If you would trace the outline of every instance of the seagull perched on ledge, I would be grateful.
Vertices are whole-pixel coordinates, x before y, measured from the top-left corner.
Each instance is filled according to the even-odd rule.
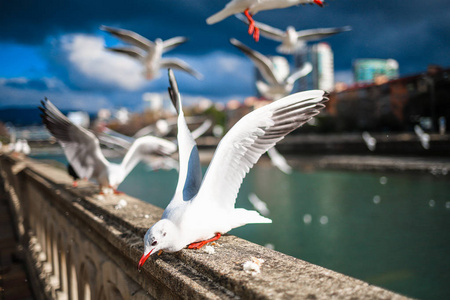
[[[138,265],[139,270],[152,253],[157,253],[161,251],[176,252],[187,246],[192,249],[197,249],[209,242],[218,239],[223,234],[234,228],[250,223],[272,223],[270,219],[261,216],[258,212],[234,207],[236,198],[243,179],[262,154],[272,147],[286,135],[306,122],[319,113],[328,99],[324,91],[317,90],[299,93],[286,97],[256,110],[246,115],[232,127],[219,144],[205,176],[202,182],[202,173],[196,144],[186,124],[182,110],[181,99],[175,77],[169,69],[169,78],[170,84],[169,93],[178,113],[178,131],[179,157],[180,165],[178,182],[174,196],[164,212],[161,220],[154,224],[146,233],[144,239],[144,252]]]
[[[213,24],[218,22],[234,14],[244,13],[248,20],[249,27],[248,32],[251,36],[252,33],[255,41],[259,41],[259,29],[256,25],[253,19],[253,15],[260,11],[267,10],[275,9],[284,8],[300,4],[312,4],[314,3],[322,7],[324,2],[321,0],[231,0],[223,9],[210,17],[205,21],[209,24]]]
[[[133,45],[133,47],[109,47],[108,50],[125,54],[142,62],[145,68],[145,77],[149,80],[157,78],[160,76],[159,70],[162,68],[170,68],[185,71],[198,79],[202,79],[202,75],[193,69],[186,63],[179,59],[163,59],[162,54],[186,42],[188,38],[182,37],[175,37],[164,41],[158,38],[153,42],[135,32],[128,30],[110,27],[102,25],[100,29],[113,35],[126,43]]]
[[[309,41],[314,41],[325,38],[343,32],[352,30],[350,26],[330,28],[320,28],[296,31],[296,29],[292,26],[288,26],[284,31],[266,24],[254,21],[254,25],[259,29],[261,35],[269,39],[281,42],[281,45],[276,48],[279,53],[288,54],[294,53],[296,49],[299,49]],[[249,24],[248,18],[241,14],[236,14],[236,17],[244,23]]]
[[[175,152],[177,148],[176,144],[160,138],[148,136],[137,139],[132,145],[123,160],[121,164],[110,163],[102,154],[98,138],[93,133],[82,127],[74,124],[55,106],[46,97],[45,101],[41,101],[41,117],[45,125],[49,131],[57,140],[61,144],[68,161],[79,178],[88,179],[95,179],[100,185],[100,190],[103,191],[103,188],[113,188],[115,192],[118,186],[141,160],[151,153],[165,155],[169,155]]]

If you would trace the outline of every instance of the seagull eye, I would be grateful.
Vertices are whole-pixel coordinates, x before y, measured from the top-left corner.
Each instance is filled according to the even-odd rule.
[[[157,241],[153,241],[155,242],[152,242],[151,246],[153,246],[157,245]]]

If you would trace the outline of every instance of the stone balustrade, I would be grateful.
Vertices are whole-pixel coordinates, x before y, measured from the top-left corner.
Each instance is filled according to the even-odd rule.
[[[36,299],[253,299],[407,299],[402,296],[353,278],[343,275],[229,235],[222,237],[214,248],[214,253],[208,253],[202,250],[183,250],[178,253],[155,255],[148,259],[141,272],[137,272],[137,264],[143,252],[143,237],[147,229],[161,217],[162,209],[125,195],[99,196],[96,187],[88,182],[73,189],[71,179],[65,171],[37,161],[0,154],[0,170],[6,193],[10,200],[21,243],[26,250],[26,259]],[[243,271],[243,264],[253,257],[264,259],[260,274],[253,275]],[[119,210],[115,208],[121,198],[128,204]]]

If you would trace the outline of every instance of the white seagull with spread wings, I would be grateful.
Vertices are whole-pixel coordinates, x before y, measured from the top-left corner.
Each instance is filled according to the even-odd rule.
[[[266,24],[255,21],[255,26],[259,28],[262,36],[282,43],[277,47],[277,51],[284,54],[290,54],[295,52],[295,50],[300,49],[306,45],[306,42],[319,40],[339,33],[352,30],[350,26],[330,28],[320,28],[297,31],[293,26],[288,26],[285,31],[273,27]],[[237,14],[236,17],[248,25],[249,23],[248,19],[243,14]]]
[[[253,19],[253,15],[260,11],[267,10],[275,9],[284,8],[300,4],[312,4],[314,3],[322,7],[324,1],[320,0],[231,0],[223,9],[210,17],[205,21],[209,24],[213,24],[218,22],[234,14],[244,13],[248,20],[249,27],[248,32],[249,34],[253,34],[255,41],[259,41],[259,29],[256,25]]]
[[[175,78],[171,70],[169,70],[170,87],[169,92],[178,113],[178,137],[180,166],[178,182],[174,196],[164,212],[161,220],[154,224],[146,233],[144,239],[144,252],[137,267],[140,269],[151,254],[161,251],[176,252],[187,246],[191,248],[198,249],[208,242],[218,239],[223,234],[234,228],[250,223],[271,223],[270,219],[261,216],[258,212],[234,207],[237,195],[243,179],[262,154],[272,147],[286,135],[306,122],[319,113],[328,99],[324,91],[317,90],[299,93],[287,97],[269,104],[246,115],[232,127],[219,144],[202,183],[202,173],[196,144],[186,124],[182,110],[181,99]]]
[[[170,68],[185,71],[198,79],[202,79],[202,75],[193,69],[186,63],[179,59],[172,58],[170,59],[162,58],[162,55],[166,52],[186,42],[188,38],[182,37],[175,37],[164,41],[158,38],[153,42],[135,32],[128,30],[118,28],[114,28],[102,25],[99,29],[108,32],[126,43],[133,45],[133,47],[108,47],[107,50],[125,54],[142,62],[145,68],[145,77],[149,80],[157,78],[160,76],[159,70],[163,68]]]
[[[137,139],[132,145],[125,156],[121,164],[110,163],[104,156],[101,150],[98,138],[90,131],[80,126],[74,124],[55,106],[47,98],[45,101],[41,101],[41,117],[46,127],[62,146],[68,161],[80,179],[94,179],[99,183],[101,192],[105,188],[112,188],[116,191],[118,186],[141,160],[151,153],[163,155],[170,155],[176,151],[177,145],[169,141],[157,137],[147,136]]]
[[[119,133],[107,127],[103,127],[101,131],[97,133],[99,139],[101,143],[112,147],[120,152],[127,151],[131,148],[134,142],[138,139],[148,135],[139,136],[138,134],[139,132],[143,133],[145,132],[140,130],[132,137],[130,137]],[[169,156],[154,155],[153,153],[148,153],[143,159],[148,166],[153,170],[157,170],[162,169],[167,170],[174,169],[178,169],[178,161],[177,161]],[[206,132],[212,125],[212,120],[206,119],[198,128],[192,131],[192,135],[195,140]],[[177,144],[176,139],[173,143]],[[148,126],[143,128],[143,129],[148,128]],[[166,135],[169,132],[165,132]]]
[[[241,51],[252,60],[265,80],[265,82],[260,80],[256,81],[256,87],[261,94],[268,99],[272,100],[276,100],[289,94],[292,90],[296,81],[301,78],[309,74],[312,70],[312,65],[309,63],[305,63],[303,67],[286,77],[281,78],[277,76],[276,69],[270,58],[246,46],[236,39],[230,39],[230,43]]]

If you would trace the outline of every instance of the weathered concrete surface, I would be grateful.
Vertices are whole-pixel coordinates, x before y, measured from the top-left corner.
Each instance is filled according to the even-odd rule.
[[[41,283],[33,286],[43,289],[42,298],[81,299],[317,299],[407,299],[402,296],[344,275],[337,273],[232,236],[225,236],[218,241],[213,255],[200,250],[183,250],[175,254],[164,253],[159,256],[152,256],[143,267],[142,272],[135,270],[143,249],[142,238],[147,228],[160,218],[162,210],[152,205],[124,195],[99,197],[94,186],[87,183],[76,189],[71,187],[71,180],[65,172],[35,161],[15,159],[4,155],[0,157],[1,174],[6,183],[5,187],[15,205],[15,211],[22,223],[22,242],[29,247],[29,261]],[[264,259],[260,274],[253,276],[243,271],[243,264],[252,257]],[[121,199],[127,200],[127,206],[121,209],[114,209]]]
[[[8,200],[4,191],[3,186],[0,186],[0,299],[33,299],[26,272],[25,265],[23,258],[23,253],[21,245],[18,243],[13,226],[14,223],[10,212]],[[0,176],[0,185],[2,185],[2,179]]]

